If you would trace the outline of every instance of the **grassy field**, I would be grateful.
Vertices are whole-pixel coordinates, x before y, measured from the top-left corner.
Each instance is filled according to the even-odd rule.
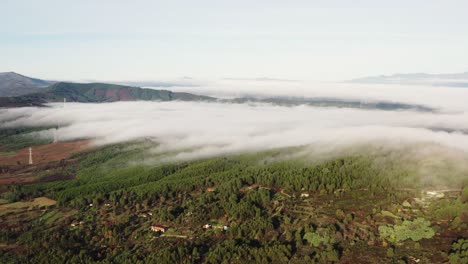
[[[0,215],[2,215],[12,213],[17,213],[29,210],[31,210],[36,207],[48,207],[52,206],[56,204],[56,201],[46,197],[38,197],[29,201],[25,201],[10,203],[1,204],[0,207]]]

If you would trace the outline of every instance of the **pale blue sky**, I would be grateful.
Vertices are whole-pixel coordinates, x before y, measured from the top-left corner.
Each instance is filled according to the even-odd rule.
[[[341,1],[245,1],[199,0],[195,1],[93,0],[0,0],[0,71],[13,71],[42,78],[75,80],[86,79],[111,80],[154,80],[187,76],[198,78],[248,78],[265,77],[310,80],[340,80],[370,75],[412,72],[446,73],[468,71],[468,1],[443,0]]]

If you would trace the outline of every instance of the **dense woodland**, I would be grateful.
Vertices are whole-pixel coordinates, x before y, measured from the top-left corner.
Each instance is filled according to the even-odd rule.
[[[73,176],[63,180],[21,185],[12,184],[5,187],[0,196],[4,204],[20,203],[44,196],[58,202],[54,205],[38,205],[23,211],[0,211],[0,263],[297,263],[355,263],[358,258],[360,263],[436,263],[440,262],[463,263],[467,262],[468,175],[449,182],[445,192],[427,191],[435,188],[420,180],[416,170],[393,158],[395,153],[367,154],[348,154],[320,159],[305,157],[290,158],[290,154],[300,149],[294,148],[225,156],[200,160],[172,162],[159,161],[164,154],[147,154],[154,143],[136,142],[96,148],[76,155],[49,170],[37,169],[38,178],[53,175]],[[168,227],[164,232],[154,232],[149,228],[154,225]]]

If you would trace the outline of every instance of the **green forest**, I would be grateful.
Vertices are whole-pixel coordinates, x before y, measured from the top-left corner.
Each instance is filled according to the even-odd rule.
[[[312,263],[351,263],[358,258],[364,263],[438,263],[446,261],[453,263],[466,263],[467,255],[468,190],[466,177],[460,177],[449,183],[448,190],[438,192],[428,183],[420,180],[417,170],[394,158],[395,154],[383,151],[379,154],[353,153],[319,159],[304,157],[291,158],[289,154],[297,152],[303,148],[291,148],[251,153],[236,154],[190,161],[161,161],[167,153],[149,154],[155,143],[142,141],[99,147],[76,154],[46,169],[38,167],[35,172],[39,179],[61,174],[63,179],[27,184],[10,184],[2,187],[0,198],[0,263]],[[57,202],[52,204],[41,204],[41,198]],[[155,225],[164,230],[152,231]]]

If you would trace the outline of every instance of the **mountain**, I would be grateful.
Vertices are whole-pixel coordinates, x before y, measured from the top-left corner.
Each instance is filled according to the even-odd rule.
[[[13,72],[4,72],[0,74],[0,96],[17,96],[32,93],[38,92],[41,88],[49,86],[52,82],[47,81],[39,79],[29,77]]]
[[[468,71],[463,73],[439,74],[416,73],[385,75],[364,77],[362,78],[353,79],[346,82],[357,83],[382,84],[399,84],[422,85],[442,86],[457,87],[468,87]]]
[[[215,98],[180,92],[174,92],[166,90],[158,90],[135,87],[121,85],[101,83],[78,83],[60,82],[52,85],[37,92],[30,94],[13,97],[8,97],[0,98],[0,107],[30,106],[39,105],[51,102],[60,102],[65,99],[69,102],[80,102],[85,103],[90,102],[94,103],[124,101],[170,101],[174,100],[189,101],[197,101],[202,100],[206,101],[215,100]]]

